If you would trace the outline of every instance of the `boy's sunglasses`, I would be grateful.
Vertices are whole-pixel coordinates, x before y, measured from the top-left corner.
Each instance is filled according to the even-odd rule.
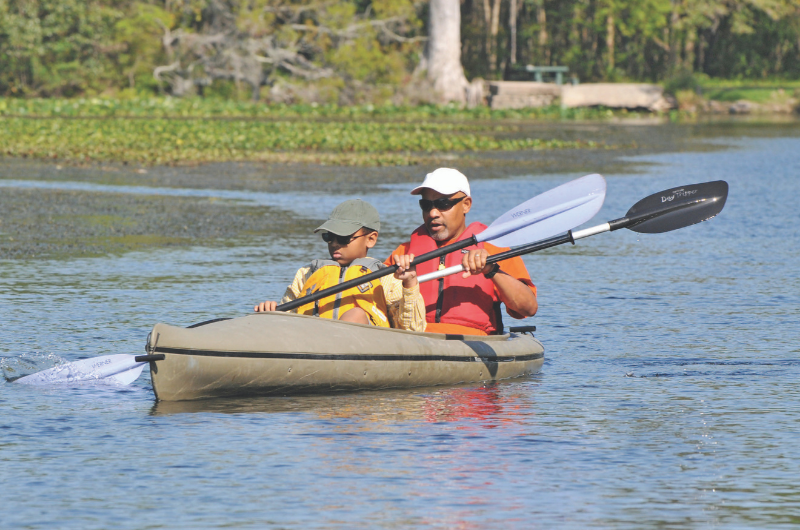
[[[454,199],[445,198],[441,198],[433,200],[420,199],[419,204],[423,212],[427,212],[434,208],[441,212],[449,210],[456,204],[466,198],[466,196],[462,196]]]
[[[355,239],[368,235],[365,233],[358,236],[354,236],[353,234],[349,235],[342,236],[334,234],[330,232],[324,232],[320,235],[325,243],[337,242],[341,246],[346,246]]]

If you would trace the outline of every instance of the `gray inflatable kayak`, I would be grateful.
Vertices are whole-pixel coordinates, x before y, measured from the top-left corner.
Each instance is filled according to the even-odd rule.
[[[495,336],[471,336],[413,332],[348,323],[289,313],[273,312],[211,322],[187,328],[156,324],[148,337],[147,354],[165,357],[150,363],[153,388],[158,400],[173,401],[236,395],[266,395],[415,387],[500,380],[530,374],[539,370],[544,360],[543,345],[530,334],[519,332]]]

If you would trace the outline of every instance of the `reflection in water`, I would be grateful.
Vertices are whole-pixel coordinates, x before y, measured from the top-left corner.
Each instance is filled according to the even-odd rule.
[[[414,422],[454,422],[465,420],[485,428],[495,428],[505,423],[520,421],[523,396],[502,391],[503,382],[487,384],[483,386],[459,386],[437,387],[408,390],[390,390],[345,394],[292,396],[282,397],[223,398],[188,401],[157,401],[151,409],[152,416],[165,416],[177,414],[261,414],[309,413],[320,419],[329,420],[345,419],[367,422],[363,425]]]

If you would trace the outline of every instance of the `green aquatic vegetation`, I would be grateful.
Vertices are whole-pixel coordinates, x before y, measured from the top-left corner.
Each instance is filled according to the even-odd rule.
[[[745,100],[759,103],[782,102],[787,100],[793,96],[795,92],[791,90],[767,88],[753,87],[731,87],[729,88],[714,88],[703,92],[703,95],[712,100],[727,102],[733,102],[741,100]],[[800,94],[800,88],[796,90]]]
[[[150,248],[201,245],[230,245],[235,238],[250,237],[272,232],[288,234],[291,230],[309,233],[316,224],[311,220],[298,219],[282,210],[202,197],[143,195],[135,193],[94,193],[76,190],[5,188],[0,193],[0,256],[10,259],[21,258],[56,258],[74,256],[95,256]]]
[[[772,79],[744,79],[740,80],[712,79],[703,78],[698,83],[697,92],[707,99],[724,102],[732,102],[743,100],[759,103],[784,103],[791,99],[800,97],[800,80]]]
[[[557,105],[539,108],[491,110],[488,106],[469,109],[454,105],[421,105],[417,106],[379,105],[358,105],[350,106],[306,104],[289,105],[219,99],[154,97],[150,98],[116,99],[106,98],[46,99],[28,99],[0,98],[0,116],[67,117],[137,117],[160,118],[193,118],[322,119],[411,121],[428,120],[466,121],[483,120],[569,120],[606,119],[625,111],[611,112],[607,109],[582,108],[574,109],[563,109]]]
[[[425,155],[444,152],[461,153],[539,149],[597,147],[596,143],[523,137],[514,137],[515,127],[511,126],[436,122],[378,121],[213,119],[113,118],[34,118],[0,117],[0,151],[7,156],[62,159],[76,161],[111,161],[144,164],[168,164],[231,161],[310,161],[347,165],[388,165],[411,164]]]
[[[777,90],[778,89],[800,89],[800,79],[794,79],[767,78],[763,79],[723,79],[702,77],[700,83],[703,90],[716,89],[739,88],[760,88]]]

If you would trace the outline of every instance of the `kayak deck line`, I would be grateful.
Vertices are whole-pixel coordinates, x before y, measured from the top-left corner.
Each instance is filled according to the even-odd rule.
[[[204,350],[180,348],[157,347],[152,350],[157,353],[167,354],[205,356],[210,357],[245,358],[277,359],[329,360],[346,361],[421,361],[434,362],[439,361],[462,362],[474,362],[495,363],[536,360],[544,357],[544,352],[525,355],[509,356],[501,356],[473,355],[469,356],[439,355],[369,354],[329,354],[235,351]],[[469,346],[471,341],[463,341]]]

